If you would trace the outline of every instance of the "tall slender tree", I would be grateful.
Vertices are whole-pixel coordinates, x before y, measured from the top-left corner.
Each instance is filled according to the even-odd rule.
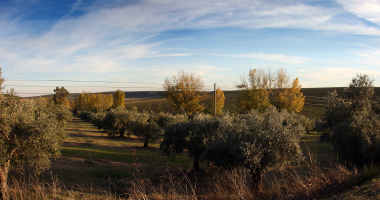
[[[124,105],[125,93],[121,90],[120,89],[116,91],[114,95],[113,103],[113,107],[115,108],[120,107],[124,107]]]
[[[223,91],[218,87],[216,90],[216,113],[219,117],[222,113],[222,110],[224,106],[224,103],[226,98]],[[215,103],[215,98],[213,94],[213,97],[212,104],[211,104],[206,108],[205,112],[213,115],[215,113],[214,108],[215,110],[214,101]]]

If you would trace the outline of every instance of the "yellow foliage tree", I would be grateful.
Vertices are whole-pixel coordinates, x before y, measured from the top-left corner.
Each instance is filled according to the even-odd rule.
[[[224,106],[225,99],[224,92],[218,87],[216,90],[216,113],[217,115],[221,115],[222,114],[222,110]],[[206,114],[207,113],[214,115],[215,111],[214,110],[214,106],[215,98],[213,94],[213,98],[212,103],[206,110]]]
[[[289,112],[296,113],[300,112],[303,108],[304,102],[305,97],[304,97],[302,92],[300,92],[301,88],[301,86],[299,83],[298,78],[294,79],[291,85],[289,83],[289,77],[284,69],[280,69],[277,73],[277,78],[273,81],[275,82],[274,86],[276,86],[271,90],[270,99],[270,103],[274,106],[275,106],[277,110],[281,111],[281,110],[285,109]]]
[[[74,110],[79,111],[77,110],[86,111],[90,111],[101,112],[105,111],[110,108],[113,104],[113,97],[111,94],[109,95],[99,93],[97,94],[91,94],[87,92],[83,92],[76,97]]]
[[[248,83],[243,77],[242,84],[237,86],[241,91],[237,99],[237,104],[240,109],[244,111],[249,111],[253,109],[263,112],[271,105],[275,106],[278,111],[285,109],[290,112],[296,113],[300,112],[303,108],[305,98],[300,90],[302,89],[297,77],[290,85],[289,82],[289,77],[284,69],[277,70],[276,75],[274,75],[270,72],[270,68],[267,72],[261,69],[250,70]]]
[[[114,108],[119,107],[124,107],[124,105],[125,93],[121,90],[119,89],[115,92],[113,102],[113,106]]]
[[[287,101],[288,99],[287,107],[286,109],[290,112],[298,113],[299,111],[300,113],[303,108],[305,99],[302,92],[300,92],[301,90],[301,86],[299,83],[298,78],[296,78],[293,82],[291,87],[288,90],[288,96]]]
[[[90,94],[87,92],[82,91],[84,92],[80,94],[75,98],[75,103],[74,110],[77,111],[90,111],[89,107],[88,106],[88,101]]]
[[[172,106],[176,108],[179,113],[184,113],[193,114],[199,111],[203,111],[204,107],[201,104],[206,98],[203,91],[204,87],[203,81],[202,81],[200,76],[196,76],[194,73],[189,74],[181,71],[176,75],[171,78],[166,77],[163,87],[165,94],[169,101]]]
[[[269,97],[270,87],[269,89],[270,82],[270,78],[266,72],[260,68],[261,69],[253,69],[255,70],[250,69],[248,80],[244,77],[242,77],[242,84],[236,86],[240,91],[237,97],[237,106],[243,111],[257,110],[260,112],[264,112],[270,105],[269,101]]]

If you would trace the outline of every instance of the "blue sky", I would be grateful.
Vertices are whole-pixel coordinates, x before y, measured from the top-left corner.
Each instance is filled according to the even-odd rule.
[[[371,75],[375,80],[375,86],[380,86],[380,0],[284,0],[280,1],[260,0],[189,0],[185,1],[171,0],[133,0],[129,1],[113,0],[63,0],[59,1],[35,0],[0,0],[0,67],[2,68],[6,89],[14,88],[20,96],[34,96],[39,94],[52,93],[55,86],[63,86],[73,93],[85,91],[91,92],[114,91],[119,88],[125,91],[148,90],[161,90],[165,78],[177,74],[179,70],[200,75],[204,81],[207,90],[212,90],[214,82],[224,90],[233,90],[235,85],[240,83],[240,77],[252,68],[271,68],[272,72],[284,67],[292,79],[298,77],[303,87],[346,87],[352,78],[358,73]],[[103,82],[70,82],[57,80],[92,81],[105,81]]]

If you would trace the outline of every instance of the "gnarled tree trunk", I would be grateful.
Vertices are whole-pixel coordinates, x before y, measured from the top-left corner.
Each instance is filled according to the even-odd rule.
[[[6,200],[8,199],[7,184],[7,178],[9,170],[10,162],[9,160],[2,165],[0,165],[0,197],[2,200]]]
[[[193,171],[199,171],[200,169],[199,165],[200,161],[200,155],[195,155],[194,160],[193,167]]]
[[[254,174],[252,170],[249,171],[251,171],[252,183],[252,190],[255,192],[261,192],[261,188],[263,172],[259,170],[255,171],[257,172],[255,173]]]
[[[144,142],[144,146],[142,147],[148,147],[150,138],[149,135],[145,135]]]

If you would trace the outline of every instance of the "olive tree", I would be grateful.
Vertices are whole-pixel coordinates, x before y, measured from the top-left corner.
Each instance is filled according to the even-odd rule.
[[[149,143],[153,143],[157,142],[160,138],[164,131],[157,123],[152,116],[154,113],[143,112],[141,113],[136,113],[135,117],[131,123],[132,129],[133,134],[139,137],[143,140],[144,143],[144,147],[148,147]]]
[[[372,102],[374,91],[373,80],[366,75],[358,75],[352,79],[349,87],[345,88],[343,97],[338,97],[336,90],[325,97],[325,111],[324,118],[318,126],[320,131],[322,132],[321,141],[327,141],[332,143],[333,149],[337,154],[341,160],[350,162],[356,165],[361,166],[372,163],[380,162],[380,134],[379,130],[380,126],[380,120],[377,111],[376,102]]]
[[[22,101],[15,99],[9,99],[5,97],[0,93],[0,175],[0,195],[2,199],[8,199],[7,182],[8,172],[12,169],[17,169],[22,170],[25,165],[34,166],[37,172],[40,172],[44,169],[48,168],[50,163],[50,159],[60,156],[60,145],[66,136],[63,130],[65,122],[64,121],[70,117],[66,117],[67,112],[52,112],[47,106],[47,102],[43,99]]]
[[[255,190],[260,189],[263,174],[271,167],[279,167],[294,161],[300,161],[302,158],[302,152],[298,143],[301,135],[305,133],[304,127],[296,123],[293,119],[289,117],[289,113],[285,110],[279,112],[273,107],[271,107],[261,114],[257,111],[252,111],[245,115],[241,115],[236,118],[224,117],[215,135],[211,137],[210,142],[203,155],[205,159],[217,166],[228,168],[241,165],[249,169],[252,180],[252,188]]]
[[[126,109],[122,107],[118,107],[110,110],[104,117],[101,123],[103,125],[101,125],[103,129],[107,130],[107,131],[109,135],[114,136],[119,135],[120,137],[124,137],[125,133],[130,134],[131,130],[131,123],[135,118],[138,112],[137,113],[137,108],[132,110],[126,110]]]
[[[198,114],[193,117],[193,119],[188,121],[186,120],[173,124],[165,129],[164,137],[161,143],[160,147],[165,154],[169,156],[172,155],[174,156],[178,154],[183,153],[184,149],[187,149],[190,156],[194,158],[193,168],[194,172],[199,170],[199,165],[201,157],[207,146],[209,142],[209,138],[215,133],[219,125],[219,121],[215,118],[213,118],[209,115],[202,114]]]
[[[90,118],[91,118],[90,120],[93,125],[99,129],[103,128],[102,127],[102,123],[104,119],[107,114],[107,112],[98,112],[96,113],[91,113]]]

